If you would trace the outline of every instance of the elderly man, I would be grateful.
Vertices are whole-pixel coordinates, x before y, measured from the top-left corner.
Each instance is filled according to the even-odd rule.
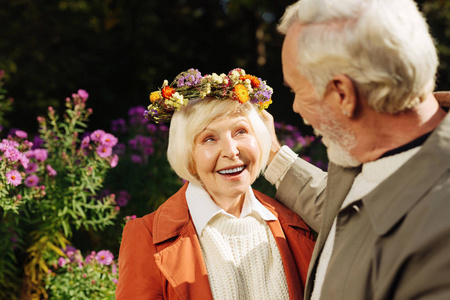
[[[300,159],[288,147],[273,143],[273,159],[266,172],[265,177],[278,187],[277,198],[300,215],[319,234],[309,271],[304,299],[450,299],[450,118],[440,107],[432,93],[438,61],[435,47],[425,21],[412,0],[301,0],[288,8],[278,28],[285,36],[282,52],[283,73],[285,81],[295,95],[293,109],[322,136],[330,161],[328,174]]]

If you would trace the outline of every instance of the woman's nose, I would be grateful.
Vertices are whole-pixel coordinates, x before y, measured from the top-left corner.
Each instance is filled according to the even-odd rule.
[[[229,158],[233,158],[239,155],[239,152],[237,142],[232,139],[232,138],[222,139],[222,156],[225,157]]]

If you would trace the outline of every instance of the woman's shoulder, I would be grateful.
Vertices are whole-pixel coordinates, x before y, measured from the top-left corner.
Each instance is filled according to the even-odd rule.
[[[254,189],[253,191],[256,197],[263,205],[274,213],[275,213],[280,222],[280,223],[302,228],[307,231],[310,231],[310,227],[306,224],[300,216],[281,203],[269,196]]]

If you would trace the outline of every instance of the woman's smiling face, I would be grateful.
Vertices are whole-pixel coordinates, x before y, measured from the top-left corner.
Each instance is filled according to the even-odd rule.
[[[258,143],[247,117],[233,115],[219,118],[214,120],[195,138],[193,155],[195,172],[212,199],[217,203],[230,200],[242,199],[248,191],[250,186],[258,176],[260,165],[260,149]]]

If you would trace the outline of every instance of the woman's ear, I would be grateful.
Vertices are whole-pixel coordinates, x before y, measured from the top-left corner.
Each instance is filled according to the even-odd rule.
[[[340,108],[343,115],[351,119],[355,114],[358,98],[357,92],[354,84],[352,80],[347,76],[343,74],[334,75],[329,87],[337,96],[338,104]]]

